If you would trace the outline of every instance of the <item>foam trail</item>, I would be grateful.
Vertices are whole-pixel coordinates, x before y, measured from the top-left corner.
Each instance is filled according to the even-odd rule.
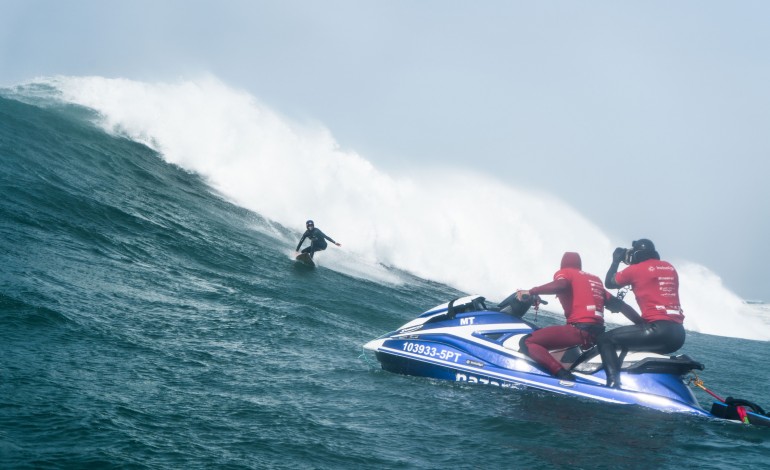
[[[381,265],[395,266],[422,277],[442,282],[468,292],[478,292],[498,301],[517,288],[526,288],[550,280],[564,251],[580,251],[585,269],[603,275],[615,245],[596,227],[565,203],[549,196],[522,191],[485,176],[464,171],[440,171],[398,179],[381,172],[355,152],[341,150],[329,131],[319,124],[295,123],[266,108],[248,93],[231,89],[213,77],[177,83],[149,83],[97,77],[59,77],[37,81],[57,88],[61,99],[95,109],[102,115],[101,125],[107,130],[147,144],[160,152],[166,160],[204,176],[212,187],[236,203],[281,224],[301,230],[307,217],[315,219],[318,227],[343,244],[343,251],[331,246],[320,258],[326,267],[376,280],[396,282],[397,274],[389,273]],[[682,297],[688,328],[705,333],[765,340],[770,339],[770,333],[760,320],[743,316],[741,300],[723,287],[719,278],[702,266],[681,263]],[[297,242],[279,235],[289,252]]]

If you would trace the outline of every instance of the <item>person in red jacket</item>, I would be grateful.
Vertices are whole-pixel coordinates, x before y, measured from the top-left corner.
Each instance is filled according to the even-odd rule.
[[[620,388],[619,372],[621,365],[616,349],[620,347],[630,351],[648,351],[660,354],[672,353],[682,347],[685,340],[684,317],[679,298],[679,281],[677,272],[671,264],[665,261],[661,261],[653,243],[647,239],[633,241],[631,249],[618,248],[614,251],[612,263],[606,275],[605,284],[606,288],[619,288],[630,285],[639,306],[643,322],[633,325],[620,327],[604,333],[597,338],[597,343],[604,365],[607,378],[607,387]],[[630,266],[618,273],[618,268],[621,260]]]
[[[522,351],[546,368],[553,375],[563,380],[575,380],[574,375],[563,367],[561,363],[550,354],[549,350],[561,349],[580,345],[586,349],[594,344],[596,336],[604,331],[604,319],[603,314],[605,305],[613,311],[620,311],[632,319],[640,317],[632,308],[610,294],[602,285],[601,279],[592,274],[582,271],[582,263],[579,253],[567,252],[563,256],[560,269],[554,274],[553,281],[546,284],[517,292],[517,297],[520,301],[527,295],[537,295],[556,294],[563,308],[567,324],[540,328],[524,338],[522,342]]]

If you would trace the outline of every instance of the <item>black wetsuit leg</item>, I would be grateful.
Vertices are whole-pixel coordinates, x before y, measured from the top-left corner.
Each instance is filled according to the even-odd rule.
[[[642,324],[625,326],[608,331],[601,335],[600,341],[609,342],[632,351],[647,351],[664,354],[676,351],[685,343],[685,330],[681,324],[670,321],[656,321]]]
[[[598,348],[604,364],[608,386],[619,387],[619,378],[620,362],[616,352],[617,347],[625,348],[630,351],[648,351],[663,354],[671,353],[681,348],[685,340],[685,330],[681,324],[669,321],[659,321],[620,327],[599,335],[597,339]]]
[[[326,249],[328,245],[327,244],[324,240],[320,240],[322,241],[313,241],[309,247],[307,249],[309,253],[311,258],[313,258],[314,253],[318,251],[322,251]]]

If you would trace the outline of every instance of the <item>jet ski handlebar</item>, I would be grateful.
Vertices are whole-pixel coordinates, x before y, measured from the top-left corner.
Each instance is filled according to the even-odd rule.
[[[527,294],[523,294],[519,300],[518,292],[514,292],[497,305],[501,312],[509,314],[520,319],[533,305],[543,304],[547,306],[548,302],[543,300],[537,295]]]

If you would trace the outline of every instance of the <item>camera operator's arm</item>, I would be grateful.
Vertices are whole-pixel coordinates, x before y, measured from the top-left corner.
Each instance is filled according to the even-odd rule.
[[[613,258],[612,263],[610,267],[607,272],[605,279],[605,287],[615,289],[623,287],[615,281],[615,277],[620,263],[625,256],[627,250],[619,247],[614,250],[613,254]]]
[[[608,293],[607,294],[609,297],[605,301],[605,307],[612,312],[619,312],[635,324],[640,324],[644,322],[638,312],[622,300]]]

